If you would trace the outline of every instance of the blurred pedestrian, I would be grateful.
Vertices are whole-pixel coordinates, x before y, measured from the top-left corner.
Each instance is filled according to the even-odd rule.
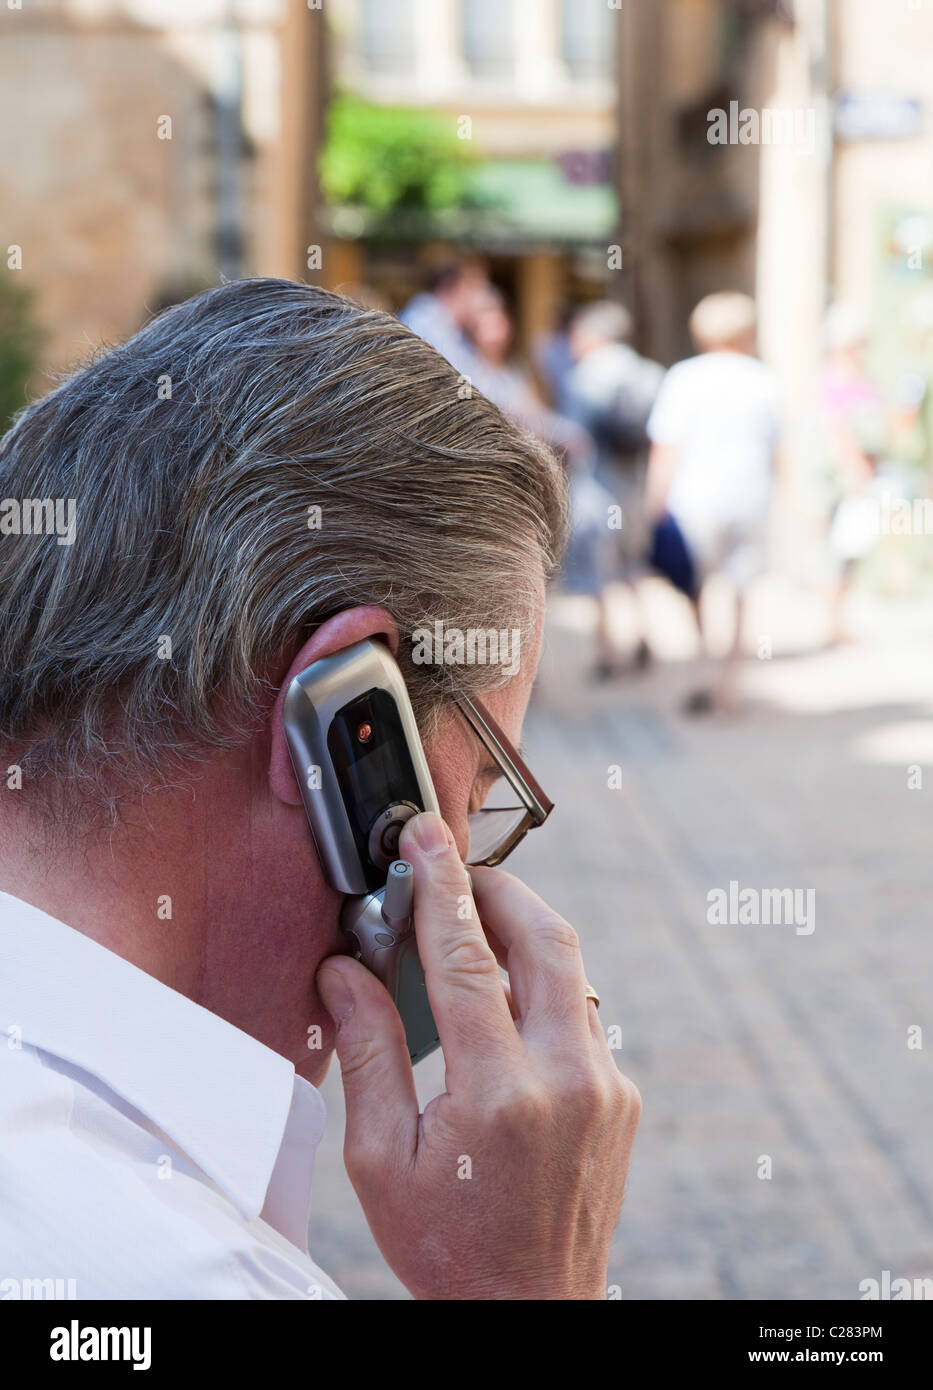
[[[570,328],[578,309],[571,301],[562,307],[554,328],[537,336],[532,348],[532,355],[535,368],[542,382],[550,404],[561,413],[567,413],[569,408],[567,383],[575,362],[570,343]]]
[[[834,563],[834,580],[830,598],[829,645],[849,640],[844,613],[857,565],[875,547],[879,537],[876,477],[884,452],[887,432],[883,398],[868,374],[864,358],[870,335],[870,321],[862,309],[853,303],[837,302],[828,310],[824,324],[825,364],[820,386],[819,409],[824,456],[827,465],[831,512],[828,542]]]
[[[693,310],[688,327],[700,353],[669,369],[647,425],[652,446],[647,489],[647,509],[657,525],[656,548],[685,568],[682,586],[690,595],[702,645],[704,634],[701,599],[704,582],[715,571],[730,579],[735,597],[733,636],[713,691],[697,691],[687,702],[689,712],[734,709],[746,590],[751,581],[765,570],[767,562],[767,529],[780,427],[778,382],[773,372],[756,357],[756,305],[747,295],[730,292],[706,296]]]
[[[477,353],[467,333],[467,326],[474,314],[480,297],[488,288],[488,281],[480,265],[471,261],[450,261],[438,266],[429,274],[423,290],[415,295],[399,315],[402,322],[437,351],[460,373],[475,382],[479,365]]]
[[[584,546],[590,549],[591,590],[597,603],[597,677],[609,678],[622,669],[610,628],[606,586],[612,579],[628,585],[636,631],[635,662],[643,667],[650,659],[636,583],[643,568],[646,540],[644,497],[648,450],[647,421],[665,373],[660,365],[641,356],[627,343],[633,325],[624,305],[604,300],[580,309],[571,322],[569,339],[575,365],[566,378],[565,397],[568,413],[587,430],[594,442],[592,477],[580,505],[590,517],[598,510],[594,500],[596,487],[605,495],[599,536],[589,521]],[[615,506],[618,524],[610,530],[609,508]]]
[[[471,341],[483,364],[481,389],[507,416],[531,431],[541,439],[569,455],[573,464],[586,458],[593,446],[586,432],[575,422],[547,407],[536,393],[529,374],[516,365],[511,356],[514,331],[502,294],[494,286],[488,285],[476,295],[467,326]]]

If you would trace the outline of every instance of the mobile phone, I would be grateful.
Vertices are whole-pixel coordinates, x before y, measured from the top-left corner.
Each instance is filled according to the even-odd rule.
[[[398,838],[406,821],[421,811],[440,811],[404,680],[391,652],[383,643],[367,639],[314,662],[291,682],[283,705],[283,727],[314,844],[329,883],[346,896],[340,919],[353,953],[385,983],[402,1018],[413,1063],[430,1054],[439,1044],[416,942],[413,919],[411,866],[398,859]]]

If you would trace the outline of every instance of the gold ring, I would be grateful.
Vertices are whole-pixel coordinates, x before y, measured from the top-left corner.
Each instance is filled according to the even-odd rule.
[[[600,998],[598,994],[591,986],[587,985],[585,992],[586,999],[593,1001],[598,1009],[600,1004]]]

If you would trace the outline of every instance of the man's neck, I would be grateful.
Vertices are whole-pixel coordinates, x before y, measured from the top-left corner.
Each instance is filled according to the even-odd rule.
[[[192,881],[190,831],[183,854],[176,839],[173,852],[157,837],[145,845],[142,838],[123,828],[82,840],[55,841],[38,825],[24,825],[17,817],[0,822],[0,889],[27,902],[92,939],[172,987],[195,998],[198,988],[200,952],[189,906],[203,897],[203,886]],[[185,924],[183,934],[176,923],[182,908]]]

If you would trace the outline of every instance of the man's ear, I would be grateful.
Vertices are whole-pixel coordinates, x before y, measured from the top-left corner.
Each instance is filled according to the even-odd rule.
[[[316,660],[331,655],[367,638],[383,638],[394,654],[398,648],[399,636],[396,623],[387,610],[373,605],[346,610],[325,621],[297,653],[280,686],[270,718],[270,754],[268,774],[270,789],[277,799],[288,805],[301,805],[301,798],[286,741],[282,721],[282,713],[285,696],[292,680]]]

